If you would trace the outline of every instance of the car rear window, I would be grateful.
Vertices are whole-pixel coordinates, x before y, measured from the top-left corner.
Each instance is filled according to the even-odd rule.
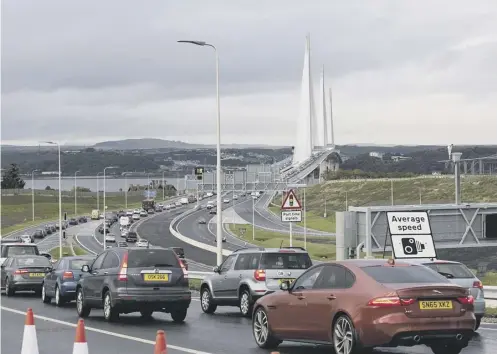
[[[89,265],[95,260],[91,258],[89,259],[76,259],[70,260],[69,265],[69,269],[74,270],[79,270],[81,269],[83,265]]]
[[[174,252],[170,250],[162,249],[145,249],[143,250],[135,250],[129,251],[128,260],[128,267],[132,268],[151,267],[159,266],[160,265],[174,267],[180,267],[178,260]]]
[[[30,246],[23,246],[18,245],[14,246],[4,246],[7,247],[7,252],[6,257],[21,255],[36,255],[38,254],[37,249],[36,247]]]
[[[47,258],[43,257],[24,257],[22,258],[16,258],[16,265],[20,267],[46,267],[51,266],[50,262]]]
[[[412,283],[445,283],[449,282],[446,278],[435,272],[423,266],[398,266],[394,267],[390,266],[371,266],[367,267],[363,267],[362,270],[371,277],[380,283],[403,283],[407,284]]]
[[[130,232],[132,231],[128,232],[128,237],[137,237],[137,236],[136,232]]]
[[[263,253],[261,258],[260,267],[264,269],[306,269],[312,266],[312,261],[307,253],[296,253],[277,252],[273,253]]]
[[[435,271],[441,273],[441,274],[450,278],[465,278],[469,279],[474,278],[474,274],[463,264],[451,263],[432,263],[424,265]]]

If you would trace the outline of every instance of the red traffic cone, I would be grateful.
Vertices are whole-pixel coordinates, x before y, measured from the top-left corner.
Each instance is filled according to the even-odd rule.
[[[84,321],[83,319],[79,319],[78,322],[76,330],[75,340],[73,348],[73,354],[87,354],[89,353],[86,339]]]
[[[167,354],[166,338],[165,333],[163,330],[158,330],[157,333],[156,337],[156,341],[155,345],[154,354]]]
[[[36,331],[34,323],[34,317],[32,309],[28,308],[26,315],[23,338],[21,354],[39,354]]]

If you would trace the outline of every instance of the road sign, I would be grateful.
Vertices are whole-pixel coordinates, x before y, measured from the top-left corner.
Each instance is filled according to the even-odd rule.
[[[156,191],[152,191],[146,190],[144,192],[144,197],[148,199],[151,198],[155,198],[156,196]]]
[[[285,211],[285,210],[281,212],[281,221],[284,222],[301,222],[302,220],[302,211],[300,210],[289,210]]]
[[[429,221],[429,217],[427,212],[387,212],[388,227],[390,232],[392,246],[394,257],[399,259],[420,258],[437,258],[436,250]]]
[[[300,201],[297,198],[293,190],[289,190],[287,193],[281,208],[281,210],[301,210],[302,208]]]

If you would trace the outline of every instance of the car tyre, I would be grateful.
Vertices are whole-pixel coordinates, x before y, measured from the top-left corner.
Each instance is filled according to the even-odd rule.
[[[335,353],[338,354],[346,354],[367,353],[368,349],[370,351],[372,350],[369,348],[362,348],[360,342],[359,344],[358,336],[352,321],[349,317],[345,315],[340,315],[333,324],[332,330],[333,340],[332,340]]]
[[[15,291],[10,284],[9,278],[6,278],[5,283],[5,292],[6,296],[10,297],[15,295]]]
[[[448,343],[429,346],[434,354],[459,354],[467,345],[457,342],[450,342]]]
[[[170,312],[171,316],[174,322],[179,323],[185,322],[184,321],[187,315],[187,308],[181,308],[179,309],[175,309]]]
[[[51,301],[51,296],[50,298],[47,294],[46,296],[46,288],[44,282],[42,285],[42,289],[41,298],[43,303],[50,303]]]
[[[481,323],[482,317],[483,316],[476,316],[476,323],[474,331],[475,329],[475,331],[479,329]]]
[[[113,305],[112,307],[112,300],[110,291],[107,291],[104,295],[103,301],[104,317],[106,321],[110,322],[114,322],[118,320],[119,318],[119,313]]]
[[[91,311],[91,307],[87,306],[85,302],[83,289],[78,287],[76,297],[76,309],[79,317],[83,318],[87,318],[89,315]]]
[[[252,320],[252,330],[256,343],[260,348],[267,349],[275,349],[282,341],[273,336],[270,329],[268,318],[266,311],[260,306],[256,311]]]
[[[61,306],[65,303],[65,301],[64,297],[60,294],[60,290],[58,285],[56,285],[55,294],[55,302],[56,306],[60,307]]]
[[[245,317],[251,317],[252,313],[252,310],[253,306],[250,293],[248,290],[244,289],[241,293],[239,299],[239,306],[241,314]]]
[[[213,301],[211,293],[208,287],[204,287],[201,292],[201,298],[200,296],[201,302],[201,307],[204,313],[211,314],[215,312],[217,308],[217,305],[213,303]]]

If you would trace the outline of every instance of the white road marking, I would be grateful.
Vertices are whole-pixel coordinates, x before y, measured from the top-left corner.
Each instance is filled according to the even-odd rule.
[[[116,337],[130,340],[141,343],[155,345],[155,341],[123,334],[100,329],[98,328],[87,326],[85,324],[85,330],[102,334]],[[34,315],[34,318],[45,321],[56,323],[58,324],[76,328],[77,324],[72,323],[44,316]],[[167,344],[167,349],[175,350],[193,354],[212,354],[212,353],[200,351],[193,349]],[[1,306],[0,308],[3,310],[21,315],[26,315],[26,312],[19,310]]]

